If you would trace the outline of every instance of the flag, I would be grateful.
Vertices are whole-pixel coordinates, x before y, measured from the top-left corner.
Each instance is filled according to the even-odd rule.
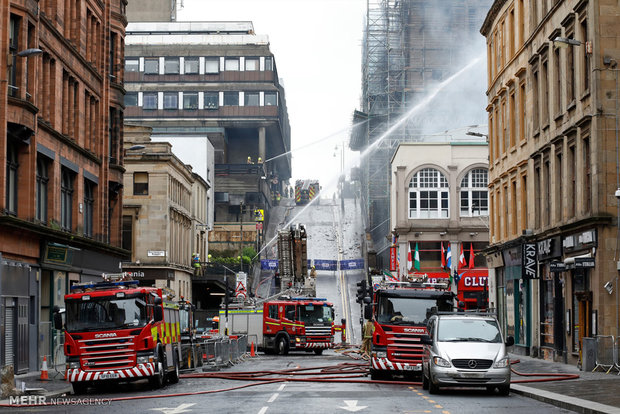
[[[469,268],[472,269],[474,268],[474,256],[473,243],[470,243],[470,251],[469,264]]]
[[[409,273],[409,272],[412,267],[412,260],[411,243],[409,242],[407,242],[408,251],[407,260],[407,273]]]
[[[441,242],[441,268],[444,269],[446,268],[446,260],[444,248],[443,242]]]
[[[420,268],[420,259],[419,254],[418,245],[416,242],[414,257],[414,268],[418,270],[419,272]]]
[[[450,243],[448,243],[447,251],[446,256],[446,267],[449,272],[451,268],[451,252]]]
[[[460,247],[461,247],[460,251],[458,267],[459,269],[463,268],[467,266],[467,263],[464,256],[463,245],[463,243],[462,242]]]

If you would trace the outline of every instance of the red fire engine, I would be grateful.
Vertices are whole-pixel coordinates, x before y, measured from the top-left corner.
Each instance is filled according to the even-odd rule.
[[[454,295],[448,288],[448,283],[432,283],[384,282],[375,288],[373,298],[372,309],[372,315],[374,326],[374,332],[372,338],[372,349],[370,361],[371,379],[379,379],[389,374],[420,374],[423,348],[419,338],[427,333],[426,323],[431,314],[440,311],[453,311]]]
[[[167,297],[159,288],[138,286],[138,281],[126,279],[125,274],[109,275],[104,282],[78,284],[71,287],[71,293],[65,296],[66,315],[64,348],[67,367],[67,379],[71,382],[76,393],[83,393],[88,386],[103,381],[129,381],[148,378],[152,386],[159,388],[167,381],[175,384],[179,379],[179,363],[181,359],[181,336],[179,324],[179,308],[177,304],[166,301]],[[54,322],[57,329],[62,329],[61,314],[55,313]]]
[[[320,355],[325,349],[334,347],[334,313],[333,304],[321,298],[308,298],[302,297],[294,298],[282,297],[276,300],[265,301],[261,309],[257,307],[250,307],[232,308],[228,310],[228,316],[231,327],[231,334],[247,334],[249,343],[254,341],[258,349],[266,353],[286,354],[291,350],[302,350]],[[225,329],[226,311],[220,309],[220,333]]]

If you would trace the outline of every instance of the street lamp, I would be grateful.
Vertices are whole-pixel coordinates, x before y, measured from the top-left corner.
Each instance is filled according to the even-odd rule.
[[[582,44],[583,43],[579,41],[574,39],[562,37],[555,37],[553,40],[554,45],[558,47],[562,47],[565,48],[569,46],[578,46]]]

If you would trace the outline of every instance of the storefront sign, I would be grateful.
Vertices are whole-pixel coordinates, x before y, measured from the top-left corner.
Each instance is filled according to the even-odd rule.
[[[397,249],[395,246],[391,247],[390,248],[390,255],[389,270],[392,271],[396,271],[397,269]]]
[[[538,279],[537,258],[537,249],[535,243],[527,243],[523,245],[522,260],[522,279]]]
[[[123,268],[124,272],[132,276],[132,278],[140,280],[144,279],[147,280],[173,280],[175,275],[174,271],[169,269],[158,269],[140,268],[140,270],[134,270],[130,268]]]
[[[594,268],[595,266],[595,258],[591,257],[589,258],[575,258],[575,268]]]
[[[147,251],[147,256],[150,257],[165,257],[165,251]]]
[[[557,261],[553,261],[549,263],[549,271],[551,272],[555,272],[557,273],[562,272],[566,270],[566,264],[565,264],[562,262]]]
[[[564,237],[562,243],[565,253],[574,251],[585,250],[592,247],[596,247],[597,243],[597,237],[596,230],[594,229]]]
[[[537,244],[538,261],[541,261],[561,257],[561,240],[559,236],[540,241]]]
[[[52,243],[45,245],[43,261],[47,263],[63,265],[72,265],[73,254],[69,246]]]

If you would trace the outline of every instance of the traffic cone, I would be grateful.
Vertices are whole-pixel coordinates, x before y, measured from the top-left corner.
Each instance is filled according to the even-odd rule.
[[[250,355],[251,357],[255,357],[256,356],[255,353],[255,349],[254,342],[252,342],[251,345]]]
[[[47,360],[45,355],[42,364],[40,379],[40,380],[45,381],[49,380],[48,373]]]

